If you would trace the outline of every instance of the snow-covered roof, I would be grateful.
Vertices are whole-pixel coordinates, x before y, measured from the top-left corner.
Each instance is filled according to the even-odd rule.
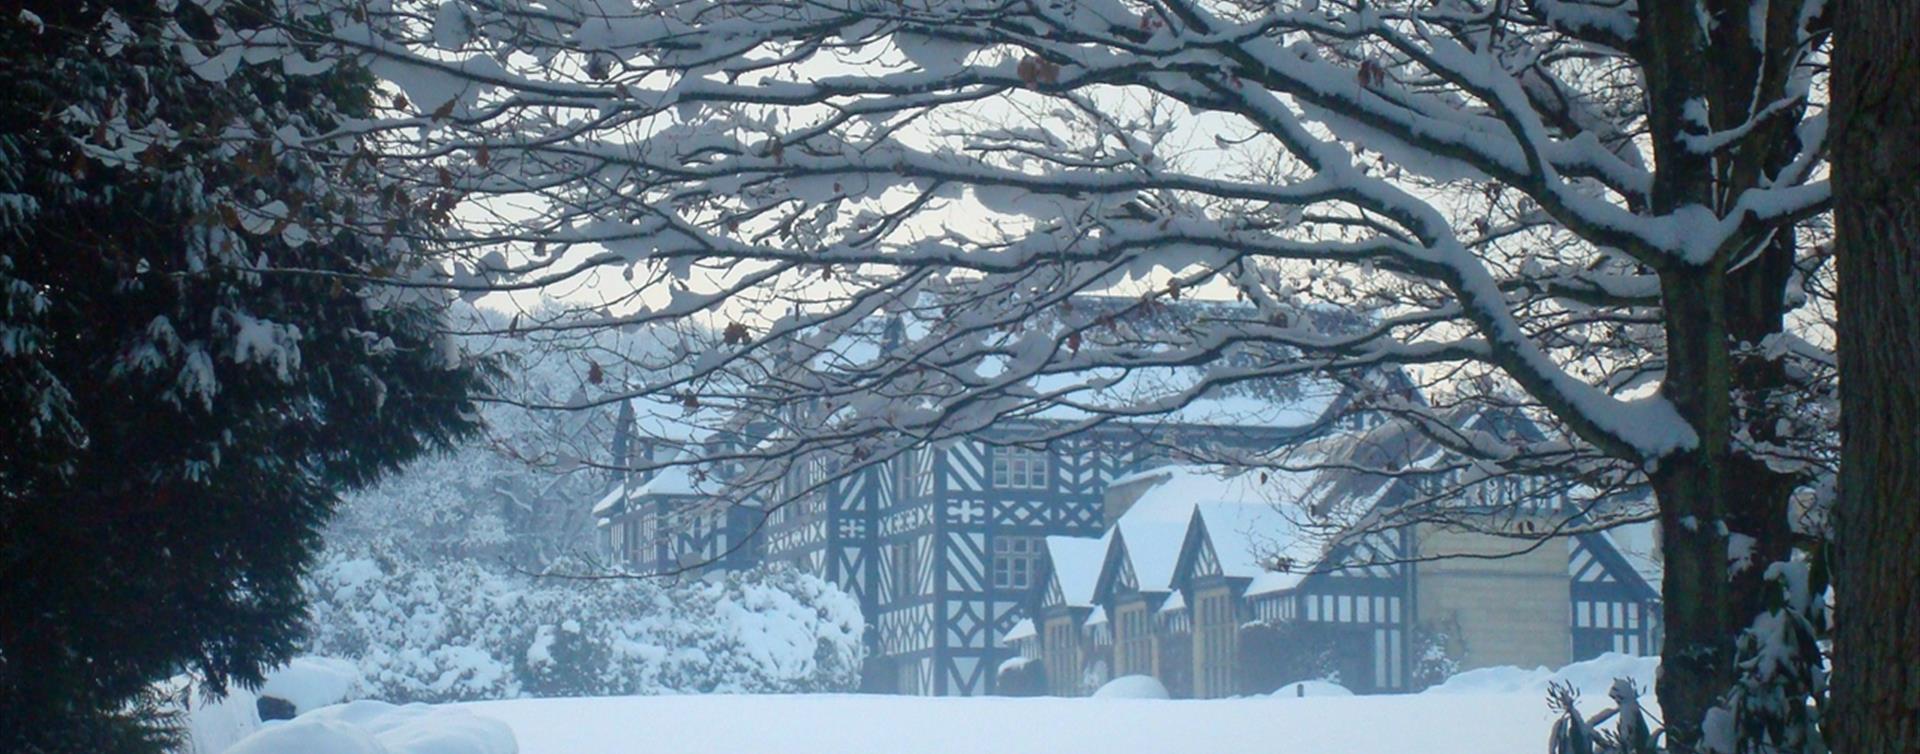
[[[1207,502],[1198,505],[1198,516],[1203,521],[1223,574],[1231,578],[1254,578],[1270,571],[1268,565],[1282,560],[1297,564],[1302,569],[1311,567],[1320,550],[1319,544],[1297,521],[1295,515],[1278,504],[1261,498]]]
[[[1133,475],[1132,481],[1159,479],[1128,508],[1109,535],[1118,534],[1117,541],[1111,546],[1121,548],[1141,590],[1158,592],[1170,589],[1181,548],[1196,505],[1201,498],[1189,494],[1191,490],[1169,489],[1169,483],[1177,476],[1184,478],[1185,474],[1179,467],[1164,467],[1153,473]]]
[[[696,495],[701,494],[692,480],[687,466],[677,464],[662,467],[648,479],[634,489],[632,495],[636,497],[651,495]]]
[[[613,486],[606,495],[595,503],[591,509],[591,514],[596,517],[603,517],[613,512],[626,498],[626,486],[621,483]]]
[[[1107,538],[1056,536],[1045,537],[1045,543],[1055,578],[1059,583],[1065,603],[1071,607],[1087,607],[1092,606],[1103,557],[1107,547]]]
[[[1275,470],[1226,469],[1214,466],[1169,466],[1135,475],[1133,480],[1152,484],[1119,521],[1142,589],[1156,588],[1148,584],[1169,584],[1190,523],[1201,520],[1224,574],[1233,578],[1263,579],[1268,587],[1275,587],[1288,576],[1297,584],[1298,574],[1275,574],[1266,567],[1277,557],[1291,558],[1302,572],[1309,569],[1320,550],[1319,542],[1298,524],[1296,505],[1310,491],[1316,473]],[[1179,520],[1178,533],[1170,542],[1158,529],[1162,522]],[[1141,541],[1151,541],[1151,547],[1136,545],[1135,529],[1143,533]],[[1143,572],[1143,566],[1166,569]],[[1130,530],[1129,519],[1141,519]]]
[[[1663,577],[1663,562],[1660,556],[1660,546],[1658,528],[1654,522],[1648,521],[1617,526],[1602,533],[1605,538],[1632,568],[1656,591],[1660,589]]]
[[[1268,571],[1254,577],[1249,583],[1243,596],[1252,597],[1289,591],[1298,586],[1305,577],[1304,570],[1292,570],[1288,571]]]
[[[1460,462],[1460,456],[1407,422],[1390,421],[1362,430],[1332,434],[1311,442],[1311,452],[1330,465],[1354,469],[1435,470]],[[1310,501],[1316,512],[1331,515],[1364,515],[1404,481],[1396,474],[1356,471],[1322,475]],[[1490,455],[1502,451],[1495,444],[1517,440],[1538,441],[1544,437],[1539,427],[1513,411],[1471,403],[1442,412],[1442,418],[1464,442],[1486,444]],[[1451,500],[1437,502],[1454,508],[1479,505],[1482,498],[1474,494],[1458,494]]]
[[[1021,619],[1006,632],[1002,638],[1004,644],[1010,644],[1021,640],[1033,638],[1038,635],[1035,625],[1030,619]]]
[[[1188,527],[1183,523],[1137,518],[1131,521],[1124,517],[1119,523],[1120,535],[1115,546],[1124,547],[1124,554],[1132,568],[1137,584],[1142,591],[1163,592],[1171,588],[1180,547]]]
[[[595,516],[603,516],[618,512],[621,502],[657,495],[690,497],[717,496],[724,492],[724,484],[716,481],[695,481],[688,462],[691,451],[681,451],[670,464],[657,469],[650,478],[637,484],[627,483],[618,484],[594,505],[592,511]],[[747,500],[736,504],[757,505],[756,501]]]

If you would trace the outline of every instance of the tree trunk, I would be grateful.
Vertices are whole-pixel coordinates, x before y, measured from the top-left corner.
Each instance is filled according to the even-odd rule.
[[[1662,391],[1702,437],[1698,448],[1663,460],[1651,476],[1660,511],[1663,560],[1663,662],[1656,689],[1666,722],[1669,747],[1673,752],[1694,752],[1700,740],[1700,725],[1707,711],[1734,680],[1732,634],[1742,624],[1732,609],[1732,585],[1725,576],[1726,538],[1719,531],[1728,496],[1727,431],[1730,415],[1730,369],[1725,345],[1724,278],[1710,270],[1672,271],[1663,277],[1670,368]]]
[[[1920,97],[1920,5],[1908,0],[1848,0],[1837,6],[1832,80],[1834,129],[1833,176],[1836,203],[1842,459],[1835,554],[1836,625],[1829,738],[1838,754],[1920,752]]]
[[[1675,263],[1661,269],[1667,366],[1662,392],[1700,436],[1700,447],[1662,460],[1650,475],[1659,506],[1662,528],[1664,625],[1663,662],[1657,688],[1671,752],[1698,752],[1705,716],[1737,682],[1736,641],[1764,610],[1769,590],[1763,578],[1766,564],[1788,558],[1792,543],[1788,503],[1797,481],[1733,447],[1739,433],[1764,441],[1775,431],[1766,399],[1786,387],[1785,369],[1775,361],[1735,355],[1738,343],[1756,344],[1781,331],[1795,248],[1790,233],[1734,268],[1728,258],[1693,267]],[[1721,208],[1734,187],[1754,187],[1796,156],[1795,117],[1764,121],[1733,152],[1711,156],[1686,147],[1691,107],[1704,100],[1715,131],[1741,127],[1756,104],[1782,98],[1795,66],[1788,49],[1753,49],[1754,23],[1775,29],[1800,25],[1798,3],[1775,3],[1756,17],[1745,4],[1730,1],[1701,4],[1677,2],[1639,3],[1639,52],[1648,90],[1649,128],[1658,169],[1649,199],[1651,211],[1664,214],[1688,203]],[[1727,555],[1731,535],[1752,537],[1752,568],[1730,572]]]

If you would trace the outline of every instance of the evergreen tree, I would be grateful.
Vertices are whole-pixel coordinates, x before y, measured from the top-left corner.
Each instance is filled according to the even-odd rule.
[[[189,671],[209,690],[258,682],[263,670],[291,655],[304,611],[299,581],[339,494],[476,429],[473,401],[494,371],[442,335],[447,300],[395,285],[433,266],[431,239],[451,202],[418,202],[385,182],[336,130],[373,111],[373,79],[359,66],[254,54],[277,35],[286,10],[278,0],[40,0],[0,17],[0,70],[10,91],[0,109],[0,579],[0,750],[119,751],[164,746],[169,731],[139,705],[156,680]]]

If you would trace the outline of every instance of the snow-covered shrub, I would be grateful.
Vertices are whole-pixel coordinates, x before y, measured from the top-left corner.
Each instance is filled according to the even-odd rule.
[[[1127,675],[1115,679],[1104,685],[1091,696],[1098,699],[1149,699],[1162,700],[1171,698],[1170,693],[1158,679],[1148,675]]]
[[[1822,714],[1828,707],[1828,678],[1824,660],[1831,647],[1832,620],[1828,571],[1822,559],[1797,556],[1792,561],[1771,563],[1763,573],[1765,609],[1737,638],[1735,659],[1738,672],[1737,682],[1706,714],[1702,726],[1704,750],[1720,754],[1763,754],[1771,752],[1819,752],[1827,750]]]
[[[1548,688],[1549,706],[1560,714],[1549,737],[1549,754],[1658,754],[1658,734],[1650,729],[1638,699],[1643,691],[1631,678],[1618,678],[1612,684],[1607,693],[1616,705],[1591,717],[1583,717],[1576,707],[1580,694],[1579,688],[1571,681],[1551,683]],[[1603,730],[1601,726],[1609,721],[1613,722],[1613,731]]]
[[[264,683],[255,693],[262,701],[277,700],[286,705],[291,714],[302,714],[346,700],[360,684],[358,667],[350,662],[334,658],[311,656],[295,657],[286,665],[268,674]]]
[[[1027,657],[1013,657],[1000,664],[997,669],[995,687],[998,694],[1004,696],[1025,697],[1046,695],[1047,683],[1044,664],[1035,658]]]
[[[1300,681],[1334,679],[1338,676],[1335,659],[1335,644],[1330,629],[1321,624],[1290,621],[1262,621],[1248,623],[1240,627],[1235,649],[1238,656],[1237,667],[1245,669],[1238,681],[1241,693],[1267,694],[1287,684]]]
[[[1460,672],[1460,663],[1453,650],[1454,641],[1450,632],[1429,624],[1420,624],[1412,631],[1413,666],[1411,674],[1412,687],[1418,691],[1441,683]]]
[[[815,577],[781,567],[677,585],[641,580],[565,581],[498,572],[470,561],[447,560],[430,565],[363,557],[331,560],[315,570],[308,583],[312,598],[310,652],[355,660],[362,678],[358,696],[398,702],[437,702],[520,697],[726,692],[797,692],[850,690],[858,686],[864,628],[857,600]]]
[[[226,750],[226,754],[289,754],[294,752],[336,754],[514,754],[519,748],[514,732],[504,723],[466,708],[417,705],[398,706],[378,701],[364,700],[330,707],[289,720],[268,724]]]
[[[1105,658],[1096,657],[1084,663],[1078,689],[1081,695],[1090,695],[1105,685],[1111,678],[1111,671]]]
[[[1287,684],[1273,692],[1270,696],[1278,698],[1338,697],[1354,696],[1352,691],[1335,682],[1323,680],[1306,680]]]

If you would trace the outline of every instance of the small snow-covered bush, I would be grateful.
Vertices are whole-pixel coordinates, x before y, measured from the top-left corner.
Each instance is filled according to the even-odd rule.
[[[399,702],[440,702],[521,697],[727,692],[795,692],[851,690],[858,685],[863,625],[857,600],[818,578],[784,568],[729,575],[718,580],[671,585],[642,580],[558,581],[498,572],[467,560],[428,564],[360,557],[330,560],[314,570],[308,586],[312,600],[309,652],[352,659],[359,667],[362,687],[356,696]]]
[[[1324,680],[1305,680],[1288,684],[1273,692],[1270,696],[1278,698],[1334,697],[1344,697],[1353,696],[1352,691],[1337,683]]]
[[[1333,679],[1337,677],[1337,646],[1334,631],[1324,624],[1292,621],[1246,623],[1241,626],[1235,646],[1240,668],[1246,669],[1236,680],[1241,693],[1268,694],[1286,684],[1303,681]]]
[[[1098,699],[1149,699],[1162,700],[1171,698],[1170,693],[1158,679],[1147,675],[1127,675],[1115,679],[1104,685],[1091,696]]]
[[[1454,649],[1453,633],[1428,624],[1422,624],[1415,627],[1412,633],[1413,661],[1411,680],[1414,689],[1424,689],[1442,683],[1460,672],[1460,665]]]
[[[1043,663],[1036,658],[1024,657],[1013,657],[1000,664],[997,669],[996,688],[998,694],[1004,696],[1025,697],[1046,695],[1047,689],[1047,680]]]

